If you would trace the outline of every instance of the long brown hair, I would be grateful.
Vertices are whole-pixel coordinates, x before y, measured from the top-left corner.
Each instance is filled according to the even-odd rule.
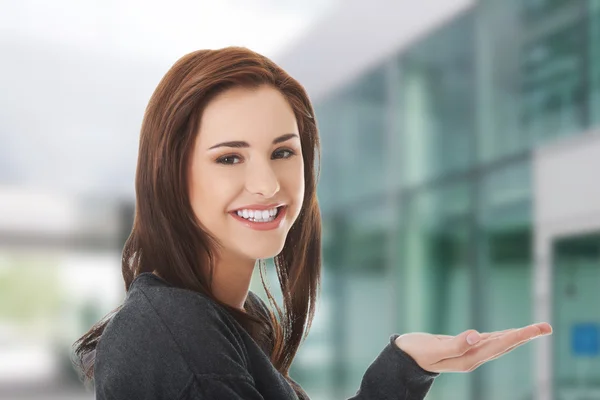
[[[203,293],[229,311],[269,353],[273,364],[287,379],[301,398],[307,398],[306,394],[289,376],[289,369],[301,343],[309,332],[320,287],[321,257],[321,223],[316,191],[320,150],[317,127],[312,106],[304,88],[271,60],[246,48],[229,47],[217,50],[201,50],[185,55],[174,64],[159,83],[147,106],[141,128],[135,186],[136,203],[133,227],[122,252],[122,272],[127,292],[134,278],[144,272],[156,272],[172,285]],[[256,305],[251,305],[246,313],[216,300],[210,289],[215,262],[216,240],[202,228],[191,208],[188,189],[189,168],[193,144],[196,138],[203,109],[218,94],[235,87],[255,88],[267,84],[279,90],[286,98],[293,110],[298,124],[304,161],[305,193],[300,214],[288,233],[283,250],[274,260],[284,302],[284,313],[278,306],[265,283],[263,262],[259,263],[262,283],[270,302],[278,313],[261,314]],[[74,344],[77,366],[88,380],[93,380],[95,348],[108,322],[120,310],[122,304],[101,320]]]

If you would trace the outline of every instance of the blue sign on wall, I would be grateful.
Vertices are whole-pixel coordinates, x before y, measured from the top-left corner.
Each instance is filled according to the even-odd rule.
[[[572,326],[571,335],[571,343],[572,351],[575,356],[586,357],[594,357],[600,355],[600,328],[598,324],[590,323],[580,323]]]

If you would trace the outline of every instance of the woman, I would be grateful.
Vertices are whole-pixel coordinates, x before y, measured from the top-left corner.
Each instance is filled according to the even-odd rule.
[[[315,158],[319,153],[319,141],[312,106],[302,86],[269,59],[243,48],[227,48],[219,50],[201,50],[182,57],[166,74],[151,97],[142,124],[136,179],[136,213],[133,229],[123,251],[122,269],[127,295],[124,303],[75,343],[79,364],[87,378],[94,378],[97,399],[305,399],[309,397],[287,373],[299,346],[310,328],[320,281],[321,223],[316,194]],[[366,372],[354,399],[423,399],[439,372],[467,371],[539,335],[550,333],[551,329],[546,323],[520,329],[482,335],[471,329],[455,337],[423,334],[392,335],[390,341]],[[274,257],[284,301],[283,313],[262,281],[278,317],[248,288],[257,260]],[[265,265],[258,262],[262,278]]]

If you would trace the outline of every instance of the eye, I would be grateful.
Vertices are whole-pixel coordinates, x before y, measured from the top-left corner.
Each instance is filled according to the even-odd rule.
[[[285,149],[279,149],[274,152],[272,156],[272,159],[286,159],[291,157],[295,154],[293,150],[287,149],[283,148]]]
[[[241,162],[241,158],[239,156],[235,155],[224,155],[226,156],[219,157],[216,161],[217,163],[226,165],[230,165],[237,164]]]

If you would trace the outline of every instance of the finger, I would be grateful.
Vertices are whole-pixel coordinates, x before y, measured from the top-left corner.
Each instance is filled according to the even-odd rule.
[[[512,329],[507,329],[505,330],[488,333],[481,333],[482,339],[492,338],[503,335],[503,334],[517,330],[518,328],[510,328]],[[534,326],[540,329],[542,335],[552,334],[552,327],[547,323],[536,323],[529,326]]]
[[[500,336],[516,329],[509,329],[503,331],[487,333],[479,333],[475,330],[468,330],[456,336],[440,335],[435,335],[441,340],[445,342],[448,346],[442,350],[441,359],[452,358],[460,356],[464,354],[472,348],[482,345],[484,340]]]
[[[509,329],[501,331],[481,333],[481,338],[482,340],[494,338],[501,336],[507,333],[515,330],[513,327],[513,329]],[[478,343],[481,344],[481,343],[482,342]]]
[[[553,329],[552,329],[551,325],[545,322],[543,322],[534,324],[542,333],[542,335],[548,335],[553,333]]]
[[[492,337],[494,337],[502,335],[506,333],[511,332],[517,329],[518,328],[513,328],[509,329],[499,331],[491,332],[488,335]],[[483,333],[486,334],[488,333]]]
[[[509,329],[503,331],[484,333],[480,333],[480,341],[471,346],[467,351],[472,351],[472,349],[479,347],[485,344],[487,340],[491,340],[500,336],[508,332],[516,329]],[[456,336],[444,335],[435,335],[440,341],[445,342],[456,338]],[[440,362],[442,359],[451,358],[455,358],[457,355],[450,352],[445,352],[445,356],[439,359]]]
[[[516,348],[534,339],[535,338],[529,338],[514,345],[504,351],[500,353],[495,355],[487,360],[483,361],[486,362],[491,361],[500,357],[505,354],[509,353],[510,352]],[[545,323],[541,323],[539,324],[533,324],[539,329],[540,329],[542,337],[543,336],[548,335],[552,333],[552,328],[549,324]]]
[[[500,332],[480,333],[481,340],[482,339],[488,339],[486,338],[497,336],[505,332],[506,331],[502,331]],[[439,335],[435,335],[438,339],[445,340],[452,339],[456,337],[456,336],[437,334]]]
[[[522,328],[513,328],[489,333],[481,333],[482,341],[478,345],[482,345],[483,339],[489,339],[496,338],[510,332],[512,332],[518,329],[524,329]],[[528,326],[532,327],[536,327],[540,329],[541,335],[547,335],[552,333],[552,329],[550,325],[546,323],[537,323]]]
[[[464,354],[471,348],[481,340],[481,335],[475,330],[468,330],[450,339],[442,342],[443,345],[440,352],[440,359],[442,359],[458,357]]]
[[[491,332],[480,333],[481,340],[485,339],[495,337],[514,330],[516,329],[514,328],[510,329],[504,330],[501,331]],[[439,335],[435,335],[435,337],[441,340],[446,340],[455,338],[456,336],[437,334]]]
[[[509,332],[489,340],[485,343],[461,357],[450,358],[442,360],[434,365],[437,371],[456,371],[469,372],[486,361],[499,354],[508,351],[508,349],[517,347],[519,343],[523,343],[542,334],[539,328],[534,325],[532,325]]]
[[[480,341],[473,346],[482,346],[484,340],[498,337],[510,332],[512,332],[516,330],[520,328],[512,328],[504,330],[492,332],[479,333]],[[552,329],[550,325],[546,323],[538,323],[533,325],[539,328],[543,335],[550,334],[552,333]],[[447,335],[443,335],[439,334],[434,336],[439,339],[444,341],[456,338],[456,336]]]
[[[480,334],[481,338],[481,340],[470,348],[467,352],[471,352],[475,349],[479,347],[484,346],[491,340],[495,340],[507,333],[507,332],[511,330],[506,330],[508,331],[503,331],[490,333],[486,333]]]
[[[534,339],[535,338],[531,338],[524,340],[493,356],[487,359],[478,362],[468,371],[472,371],[474,370],[483,364],[496,359],[510,352],[520,346]]]

